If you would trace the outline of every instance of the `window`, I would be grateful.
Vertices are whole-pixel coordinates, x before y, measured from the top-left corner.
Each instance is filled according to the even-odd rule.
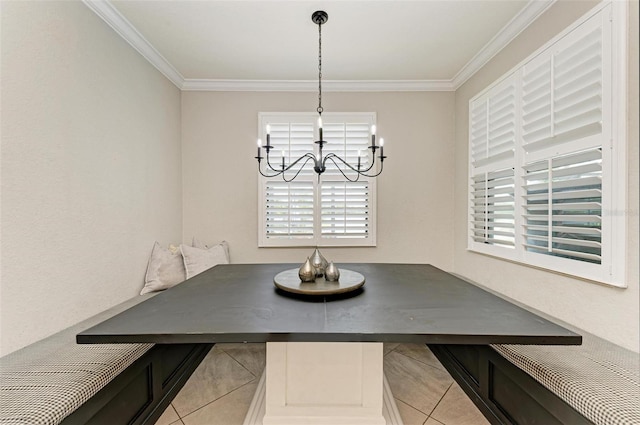
[[[259,247],[311,246],[375,246],[375,179],[361,177],[355,182],[347,181],[341,171],[354,180],[355,175],[340,163],[326,162],[327,169],[319,179],[311,164],[307,164],[293,181],[287,182],[280,177],[268,178],[259,176],[260,187],[259,196]],[[266,126],[270,125],[271,143],[274,147],[271,151],[270,160],[272,166],[279,167],[283,162],[287,165],[306,153],[317,153],[317,113],[260,113],[259,118],[260,134],[266,140]],[[327,142],[322,153],[334,152],[352,164],[357,164],[359,156],[363,170],[370,165],[371,152],[368,148],[371,138],[370,128],[375,122],[375,113],[323,113],[323,137]],[[289,181],[299,170],[297,166],[285,175]]]
[[[618,212],[626,210],[624,191],[626,180],[624,167],[626,119],[625,59],[620,52],[626,51],[625,5],[615,2],[600,5],[528,58],[524,62],[469,102],[469,199],[470,213],[468,246],[471,250],[618,286],[624,286],[624,260],[625,254],[624,220]]]

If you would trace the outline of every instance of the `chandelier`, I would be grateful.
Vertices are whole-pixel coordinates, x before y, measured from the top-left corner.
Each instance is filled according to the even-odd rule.
[[[258,152],[256,157],[260,174],[265,177],[273,177],[282,176],[283,180],[290,182],[296,178],[310,161],[319,179],[321,174],[325,172],[327,165],[333,164],[338,171],[349,181],[357,181],[361,176],[368,177],[376,177],[383,172],[384,150],[384,139],[380,138],[380,144],[376,146],[376,126],[372,125],[370,130],[371,138],[371,145],[367,147],[371,152],[372,160],[369,166],[365,168],[361,165],[363,161],[359,152],[356,166],[351,164],[337,154],[330,152],[323,156],[323,147],[328,142],[323,139],[322,116],[323,109],[322,104],[322,50],[321,31],[322,25],[328,21],[328,14],[323,11],[317,11],[312,14],[311,20],[318,25],[319,40],[318,59],[318,105],[317,109],[318,117],[319,140],[314,142],[318,147],[317,154],[307,153],[287,164],[283,153],[281,161],[275,165],[270,162],[270,151],[274,148],[270,140],[270,126],[266,125],[266,145],[262,145],[262,140],[258,138]],[[379,148],[380,151],[378,157],[380,164],[376,169],[376,152]],[[292,170],[293,176],[287,177],[284,172]],[[265,171],[261,165],[262,159],[266,159]],[[262,148],[266,149],[266,156],[262,157]]]

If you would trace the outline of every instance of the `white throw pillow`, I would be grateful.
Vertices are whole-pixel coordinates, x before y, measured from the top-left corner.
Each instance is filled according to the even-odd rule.
[[[198,239],[194,237],[192,239],[192,244],[191,246],[195,248],[205,249],[206,250],[211,248],[211,246],[207,244],[204,243]],[[225,252],[227,262],[224,264],[228,264],[230,261],[230,257],[228,244],[226,241],[222,241],[219,245],[223,245],[222,246]]]
[[[145,284],[141,291],[141,295],[151,292],[164,290],[184,281],[186,276],[184,264],[181,252],[175,246],[170,246],[170,249],[163,248],[158,242],[155,242],[148,265],[145,277]]]
[[[203,243],[198,239],[194,237],[192,239],[192,247],[203,249],[208,249],[209,247],[209,246]]]
[[[228,245],[226,241],[221,242],[221,243],[205,249],[183,245],[180,246],[184,263],[184,267],[186,272],[186,278],[188,279],[218,264],[229,264]]]

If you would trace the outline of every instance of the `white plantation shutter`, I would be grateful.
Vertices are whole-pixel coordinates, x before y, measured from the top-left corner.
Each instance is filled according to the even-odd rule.
[[[366,169],[370,163],[370,155],[371,151],[368,148],[371,142],[370,133],[370,126],[367,122],[359,123],[345,123],[325,122],[323,127],[324,139],[328,142],[324,147],[324,153],[335,153],[344,159],[355,167],[357,165],[359,153],[361,160],[361,169]],[[340,172],[331,164],[327,164],[326,176],[341,176]],[[338,161],[336,161],[341,170],[351,176],[353,171],[349,174],[349,169],[345,165]]]
[[[262,188],[260,195],[260,246],[375,246],[375,180],[361,177],[355,182],[348,182],[333,163],[328,160],[326,170],[319,179],[310,162],[292,182],[286,183],[281,177],[271,178],[260,177]],[[317,153],[318,145],[314,143],[318,134],[316,114],[285,114],[265,113],[260,115],[263,140],[266,140],[265,125],[270,124],[270,139],[272,147],[270,164],[279,169],[282,163],[282,151],[287,165],[306,153]],[[324,147],[324,155],[333,152],[346,160],[355,167],[360,153],[362,170],[370,166],[371,150],[367,148],[371,144],[370,126],[375,123],[375,114],[334,114],[323,114],[323,139],[327,142]],[[353,179],[356,174],[336,160],[344,173]],[[288,180],[295,175],[299,167],[285,173]]]
[[[582,26],[559,43],[558,52],[553,55],[554,93],[554,135],[556,140],[563,141],[573,140],[602,133],[602,105],[603,75],[602,32],[601,23],[598,19],[594,19]]]
[[[313,153],[314,141],[314,127],[312,123],[290,123],[271,123],[271,144],[273,148],[270,155],[271,158],[270,163],[274,168],[282,166],[282,154],[284,151],[285,164],[289,164],[294,160],[307,153]],[[305,168],[301,174],[311,175],[313,172],[313,168]],[[286,173],[289,178],[295,173],[291,171]]]
[[[615,135],[624,135],[625,120],[616,116],[624,116],[624,84],[615,81],[616,76],[624,75],[624,60],[616,47],[626,32],[615,27],[625,21],[620,4],[604,2],[577,23],[543,47],[497,83],[469,101],[469,158],[470,194],[469,248],[476,251],[620,286],[624,279],[624,219],[619,219],[611,213],[624,210],[624,165],[625,139]],[[614,86],[623,91],[614,93]],[[623,101],[616,103],[618,95]]]
[[[370,205],[369,182],[365,181],[352,182],[338,181],[322,181],[320,191],[321,221],[321,235],[325,238],[367,238],[369,231],[369,213]]]
[[[525,231],[524,246],[527,251],[600,264],[602,259],[601,245],[602,201],[602,149],[593,149],[525,165],[524,186]]]
[[[507,80],[497,93],[488,99],[488,146],[487,159],[480,162],[489,163],[493,163],[501,159],[512,159],[514,155],[515,141],[515,94],[515,79],[512,78]]]
[[[472,204],[472,237],[475,242],[508,246],[515,246],[515,216],[514,173],[513,168],[499,171],[480,174],[473,177]]]
[[[570,33],[551,48],[528,63],[523,68],[523,91],[522,95],[523,123],[523,147],[528,154],[547,148],[556,149],[564,144],[568,144],[580,139],[601,134],[603,114],[603,33],[601,17],[594,17]]]
[[[551,57],[548,55],[543,55],[524,66],[522,78],[522,133],[523,145],[528,151],[532,151],[534,147],[544,143],[546,141],[551,140],[553,133],[552,97],[551,72]]]
[[[312,171],[304,170],[298,178],[291,182],[286,182],[281,179],[263,179],[264,213],[262,217],[264,232],[267,239],[282,239],[286,240],[297,239],[312,239],[314,235],[314,187],[311,178]],[[271,136],[270,141],[273,148],[270,154],[270,163],[275,168],[281,167],[283,156],[288,166],[292,159],[313,151],[314,129],[313,124],[301,122],[272,122],[271,127]],[[294,172],[287,172],[288,179],[293,176]]]
[[[498,163],[505,160],[509,161],[514,158],[516,122],[516,95],[515,78],[511,77],[502,83],[484,97],[473,102],[471,106],[471,158],[473,167],[477,169],[489,165]]]
[[[510,77],[483,96],[470,103],[470,137],[471,187],[471,239],[478,243],[513,248],[515,243],[514,155],[516,143],[516,106],[517,97],[515,77]]]
[[[488,146],[488,129],[487,120],[488,102],[484,98],[470,103],[470,154],[473,166],[479,166],[479,161],[487,158]]]
[[[314,237],[314,191],[313,182],[296,180],[288,183],[281,180],[267,180],[265,184],[265,230],[267,238],[310,239]]]
[[[602,171],[603,121],[604,117],[603,92],[607,87],[603,74],[605,66],[603,47],[603,16],[594,16],[571,32],[549,49],[523,67],[523,111],[522,122],[523,146],[526,156],[523,168],[523,246],[527,256],[534,253],[598,264],[602,263]]]
[[[369,237],[370,225],[370,179],[361,177],[357,182],[346,181],[334,163],[328,163],[320,187],[320,197],[321,237],[329,239],[342,239],[346,238],[365,239]],[[324,139],[328,142],[324,147],[324,153],[336,153],[356,168],[359,156],[362,171],[370,165],[371,150],[367,148],[371,144],[370,122],[336,122],[326,119],[323,125]],[[344,173],[353,178],[355,173],[339,161],[335,162]]]

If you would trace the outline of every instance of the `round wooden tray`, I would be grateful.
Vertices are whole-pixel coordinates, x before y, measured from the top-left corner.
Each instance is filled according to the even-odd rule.
[[[315,282],[301,282],[298,273],[298,268],[284,271],[277,274],[274,278],[274,283],[276,287],[284,291],[297,294],[310,295],[326,295],[341,294],[353,291],[363,286],[365,282],[365,278],[362,274],[350,270],[340,269],[340,279],[336,282],[327,281],[322,277],[317,277]]]

